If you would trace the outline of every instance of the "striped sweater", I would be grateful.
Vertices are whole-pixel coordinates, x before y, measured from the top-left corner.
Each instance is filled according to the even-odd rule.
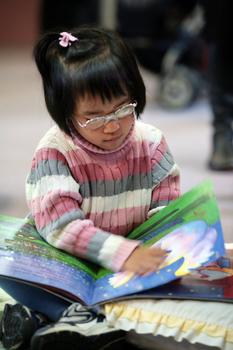
[[[162,133],[155,127],[136,121],[121,146],[115,150],[105,150],[97,147],[81,137],[74,128],[70,125],[72,137],[68,136],[56,126],[52,127],[43,138],[36,150],[33,160],[31,170],[27,178],[26,193],[29,207],[39,233],[48,243],[73,255],[90,260],[114,271],[119,271],[131,252],[141,243],[125,238],[130,232],[163,207],[180,196],[179,184],[180,180],[178,167],[175,163]]]

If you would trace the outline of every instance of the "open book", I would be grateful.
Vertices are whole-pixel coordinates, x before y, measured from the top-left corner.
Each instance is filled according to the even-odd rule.
[[[34,223],[26,220],[3,216],[0,216],[0,275],[25,282],[43,288],[64,298],[73,301],[77,300],[88,306],[92,306],[118,299],[138,298],[147,296],[151,298],[175,295],[174,286],[180,285],[182,276],[187,276],[195,284],[198,280],[197,276],[214,261],[214,266],[220,266],[220,258],[226,253],[218,208],[211,180],[207,179],[179,198],[145,222],[130,234],[127,238],[141,240],[146,247],[160,247],[168,251],[163,264],[159,270],[143,277],[128,271],[114,273],[95,264],[72,256],[49,245],[37,233]],[[169,283],[178,279],[177,284]],[[182,298],[185,298],[184,288]]]

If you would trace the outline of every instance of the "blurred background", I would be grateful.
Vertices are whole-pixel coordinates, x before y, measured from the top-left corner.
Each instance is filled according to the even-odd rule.
[[[0,168],[0,215],[5,215],[23,218],[27,215],[28,209],[25,198],[25,180],[30,168],[36,145],[53,123],[45,108],[41,81],[32,58],[33,45],[41,33],[49,29],[59,26],[63,29],[84,23],[94,22],[115,29],[128,40],[135,50],[147,89],[147,106],[141,118],[146,123],[152,124],[163,131],[173,155],[181,170],[181,189],[183,194],[208,177],[212,180],[218,204],[226,242],[233,242],[233,170],[216,171],[210,168],[209,163],[213,147],[213,107],[210,102],[210,92],[211,81],[209,72],[210,68],[211,36],[206,31],[206,14],[210,10],[203,0],[204,10],[200,2],[184,0],[177,1],[173,0],[88,0],[65,1],[54,0],[0,0]],[[216,23],[210,20],[209,28],[213,29]]]

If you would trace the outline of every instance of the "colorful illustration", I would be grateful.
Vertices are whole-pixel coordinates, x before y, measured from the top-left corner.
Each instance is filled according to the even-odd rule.
[[[199,269],[194,271],[190,274],[190,278],[201,279],[199,280],[205,281],[203,280],[213,281],[221,279],[225,279],[225,278],[233,276],[233,250],[232,252],[232,259],[229,258],[231,257],[223,258],[219,259]],[[230,253],[228,250],[228,254]]]
[[[170,233],[151,246],[151,249],[155,248],[160,249],[167,250],[167,255],[162,266],[161,265],[160,270],[183,258],[182,265],[175,272],[175,276],[179,277],[190,273],[194,269],[198,268],[210,258],[214,253],[213,249],[217,236],[217,231],[213,228],[209,228],[204,220],[196,220],[183,225]],[[131,272],[118,272],[109,279],[109,283],[115,288],[116,288],[128,282],[135,274]]]
[[[162,267],[165,267],[182,257],[185,259],[181,267],[176,271],[175,276],[182,276],[188,274],[193,269],[199,268],[202,264],[209,260],[209,259],[214,253],[213,249],[217,238],[217,233],[216,229],[212,227],[208,227],[204,220],[196,220],[183,225],[164,237],[152,246],[152,248],[159,248],[167,250],[169,253]]]
[[[174,298],[206,300],[213,300],[229,302],[233,302],[233,245],[231,249],[227,249],[226,254],[222,257],[213,262],[206,265],[199,269],[194,271],[190,274],[169,283],[147,291],[140,293],[141,297],[146,298],[167,298]]]
[[[170,204],[148,220],[130,234],[128,238],[141,240],[146,247],[167,249],[167,254],[162,267],[157,271],[143,277],[134,273],[124,272],[115,273],[84,260],[76,258],[49,245],[39,236],[35,228],[34,223],[20,219],[0,216],[0,275],[34,284],[72,301],[79,300],[85,304],[91,306],[117,298],[140,297],[142,293],[152,296],[152,290],[155,298],[160,289],[170,285],[176,280],[178,286],[185,277],[179,277],[192,273],[193,277],[188,278],[191,284],[204,279],[200,275],[207,277],[206,269],[208,265],[208,278],[214,278],[209,267],[212,262],[216,261],[226,253],[225,249],[220,219],[216,201],[211,181],[208,179]],[[225,270],[220,273],[229,273]]]

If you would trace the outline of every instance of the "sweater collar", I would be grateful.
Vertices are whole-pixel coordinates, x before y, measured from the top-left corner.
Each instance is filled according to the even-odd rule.
[[[68,120],[67,123],[71,133],[73,142],[78,146],[84,150],[85,150],[96,153],[103,154],[109,154],[117,152],[125,147],[126,149],[131,148],[130,143],[129,142],[134,133],[135,127],[135,117],[134,119],[129,132],[122,144],[117,148],[113,150],[109,150],[103,149],[91,143],[82,137],[76,129],[73,124],[71,120]]]

